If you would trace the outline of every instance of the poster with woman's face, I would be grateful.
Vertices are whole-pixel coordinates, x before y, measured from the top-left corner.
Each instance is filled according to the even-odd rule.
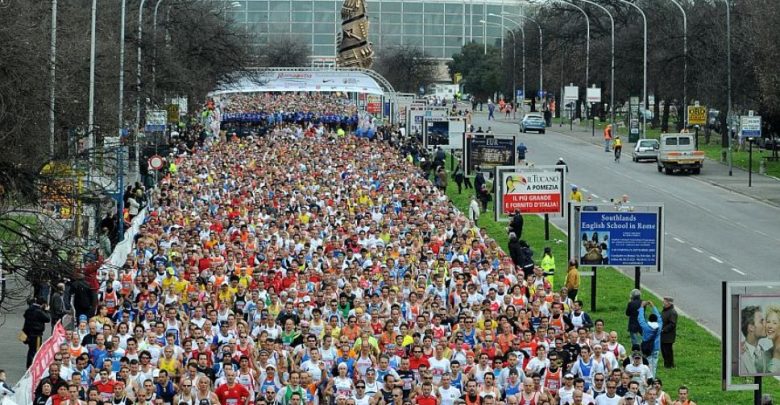
[[[737,324],[732,326],[739,328],[737,347],[732,348],[733,358],[738,360],[738,369],[735,374],[739,376],[780,376],[780,295],[740,295],[738,316],[733,319],[738,319]]]

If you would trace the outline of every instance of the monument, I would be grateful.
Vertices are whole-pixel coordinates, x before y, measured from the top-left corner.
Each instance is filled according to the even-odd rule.
[[[342,30],[339,37],[337,64],[340,67],[345,67],[370,68],[373,61],[373,51],[371,44],[368,40],[369,24],[368,18],[366,14],[366,7],[365,0],[344,0],[341,11],[342,23]]]

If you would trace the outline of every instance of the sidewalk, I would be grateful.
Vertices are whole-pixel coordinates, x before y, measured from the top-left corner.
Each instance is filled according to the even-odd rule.
[[[698,180],[703,181],[728,191],[751,197],[780,208],[780,179],[773,177],[754,173],[752,177],[752,187],[748,187],[748,171],[734,166],[732,172],[732,176],[728,176],[728,165],[712,159],[706,159],[701,175],[693,176]],[[556,124],[548,128],[548,132],[557,133],[575,138],[592,144],[603,149],[603,140],[601,130],[596,127],[596,135],[592,136],[590,125],[586,126],[574,123],[571,131],[566,123],[560,127]],[[627,142],[624,148],[624,156],[629,158],[633,145]],[[517,123],[517,120],[506,120],[501,117],[495,121],[506,123]]]

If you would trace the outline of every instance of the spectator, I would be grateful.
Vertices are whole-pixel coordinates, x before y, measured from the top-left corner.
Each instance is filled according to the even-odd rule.
[[[642,331],[642,341],[641,346],[643,355],[647,357],[651,372],[651,377],[656,376],[657,363],[660,349],[661,335],[663,324],[661,319],[661,315],[656,307],[649,301],[644,301],[638,311],[637,319]],[[652,312],[646,319],[645,312],[648,306],[652,307]]]
[[[43,298],[38,297],[31,302],[24,314],[24,324],[22,330],[26,335],[26,339],[24,342],[28,347],[26,366],[29,369],[37,352],[43,341],[42,337],[46,326],[51,320],[48,310],[48,306]]]
[[[663,327],[661,335],[661,352],[663,356],[665,368],[675,368],[673,346],[676,340],[677,324],[677,319],[678,315],[674,305],[674,299],[671,297],[665,297],[663,300],[662,321]]]
[[[642,329],[639,324],[638,319],[638,311],[642,305],[641,294],[641,290],[635,289],[630,292],[630,300],[627,305],[625,313],[628,319],[628,329],[631,339],[632,347],[640,344],[642,340]]]

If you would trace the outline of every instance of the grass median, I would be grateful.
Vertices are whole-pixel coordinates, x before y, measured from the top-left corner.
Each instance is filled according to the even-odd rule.
[[[689,387],[692,399],[701,405],[712,404],[748,404],[752,402],[752,392],[724,392],[721,388],[721,346],[719,340],[689,318],[680,315],[678,322],[677,342],[675,346],[675,356],[676,368],[669,370],[663,368],[660,359],[658,375],[664,383],[665,390],[675,399],[677,386],[684,385]],[[630,349],[630,341],[627,331],[627,319],[624,313],[630,292],[633,288],[633,280],[614,268],[597,270],[597,311],[590,314],[593,319],[604,319],[607,330],[616,330],[619,334],[621,343]],[[556,261],[555,290],[559,289],[565,280],[567,259],[567,235],[550,225],[550,241],[544,240],[544,219],[535,215],[527,215],[524,222],[523,237],[533,250],[538,261],[545,246],[551,247]],[[492,210],[480,215],[479,224],[506,250],[508,239],[506,229],[508,224],[494,222]],[[457,186],[451,179],[446,192],[455,205],[463,212],[467,212],[473,189],[458,194]],[[586,310],[590,308],[591,294],[591,279],[583,276],[578,298],[584,301]],[[780,385],[775,379],[766,378],[763,391],[777,396],[780,392]],[[653,301],[660,311],[662,300],[643,289],[643,298]],[[494,205],[491,201],[489,209]]]

